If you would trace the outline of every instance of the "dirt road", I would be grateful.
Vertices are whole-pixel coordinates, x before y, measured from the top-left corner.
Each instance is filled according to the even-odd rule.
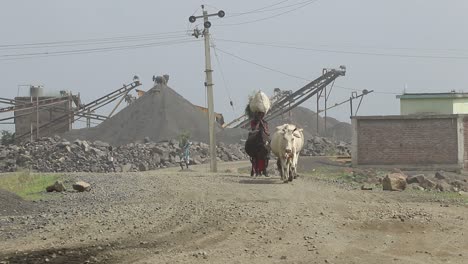
[[[68,184],[76,180],[85,180],[93,185],[92,191],[85,193],[49,193],[46,200],[35,203],[36,212],[25,214],[0,216],[0,263],[406,263],[468,263],[468,209],[464,204],[407,192],[361,191],[348,186],[318,179],[307,175],[289,184],[282,184],[278,177],[253,179],[236,171],[248,163],[232,163],[220,168],[223,173],[208,174],[205,167],[195,168],[193,172],[180,172],[176,169],[126,174],[67,174]]]

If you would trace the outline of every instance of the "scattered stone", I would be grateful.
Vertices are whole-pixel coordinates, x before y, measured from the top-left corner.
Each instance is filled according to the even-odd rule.
[[[435,187],[435,189],[441,191],[441,192],[445,192],[454,191],[454,187],[446,182],[444,181],[440,181],[442,182],[437,183]]]
[[[64,184],[62,182],[58,181],[57,180],[54,184],[47,187],[46,186],[46,191],[49,192],[55,192],[53,191],[60,192],[64,192],[66,190]]]
[[[435,188],[436,184],[434,181],[428,179],[424,179],[423,181],[419,183],[420,186],[427,190],[433,190]]]
[[[424,191],[425,189],[422,187],[417,183],[413,183],[411,184],[410,184],[406,187],[409,188],[410,188],[414,190]]]
[[[91,187],[91,185],[90,184],[83,181],[79,181],[77,182],[72,186],[74,190],[78,191],[79,192],[90,191]]]
[[[368,185],[362,185],[361,188],[361,190],[373,190],[373,187]]]
[[[404,176],[404,174],[401,169],[397,168],[393,168],[392,171],[392,173],[396,173],[403,174]]]
[[[142,162],[138,165],[139,171],[148,171],[149,169],[148,163],[147,165],[145,162]]]
[[[426,179],[424,174],[417,174],[419,175],[408,176],[407,178],[407,182],[408,184],[417,183],[421,183],[425,181],[425,179]]]
[[[124,164],[120,166],[121,168],[121,172],[130,172],[134,166],[131,164]]]
[[[407,184],[405,175],[398,173],[393,173],[385,176],[382,182],[382,184],[383,190],[392,191],[402,191],[406,189]]]
[[[446,178],[446,176],[444,171],[439,171],[435,173],[435,178],[441,180],[447,179]]]
[[[459,189],[459,190],[463,190],[466,191],[466,183],[462,181],[458,180],[453,180],[455,181],[450,182],[450,186],[451,185]]]

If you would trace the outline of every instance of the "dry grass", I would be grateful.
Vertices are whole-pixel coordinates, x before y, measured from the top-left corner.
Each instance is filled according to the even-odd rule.
[[[34,200],[39,199],[44,192],[46,187],[54,183],[60,176],[55,174],[39,174],[31,173],[28,171],[21,171],[23,172],[10,173],[8,174],[0,175],[0,188],[16,194],[24,199],[29,200]]]

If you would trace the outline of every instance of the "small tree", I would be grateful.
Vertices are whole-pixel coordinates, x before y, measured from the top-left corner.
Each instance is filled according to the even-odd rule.
[[[1,140],[0,140],[2,145],[7,145],[14,144],[15,138],[15,133],[9,132],[11,131],[3,130],[1,132]]]

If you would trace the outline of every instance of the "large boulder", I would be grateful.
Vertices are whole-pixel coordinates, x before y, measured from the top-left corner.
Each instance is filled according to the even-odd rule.
[[[91,187],[91,185],[90,184],[83,181],[79,181],[77,182],[72,186],[74,190],[78,191],[79,192],[90,191]]]
[[[66,189],[64,185],[61,181],[56,181],[54,184],[47,187],[46,186],[46,191],[49,192],[54,192],[54,191],[58,192],[62,192],[66,191]]]
[[[383,190],[392,191],[401,191],[405,190],[407,186],[406,177],[404,174],[398,173],[393,173],[385,176],[382,181]]]

